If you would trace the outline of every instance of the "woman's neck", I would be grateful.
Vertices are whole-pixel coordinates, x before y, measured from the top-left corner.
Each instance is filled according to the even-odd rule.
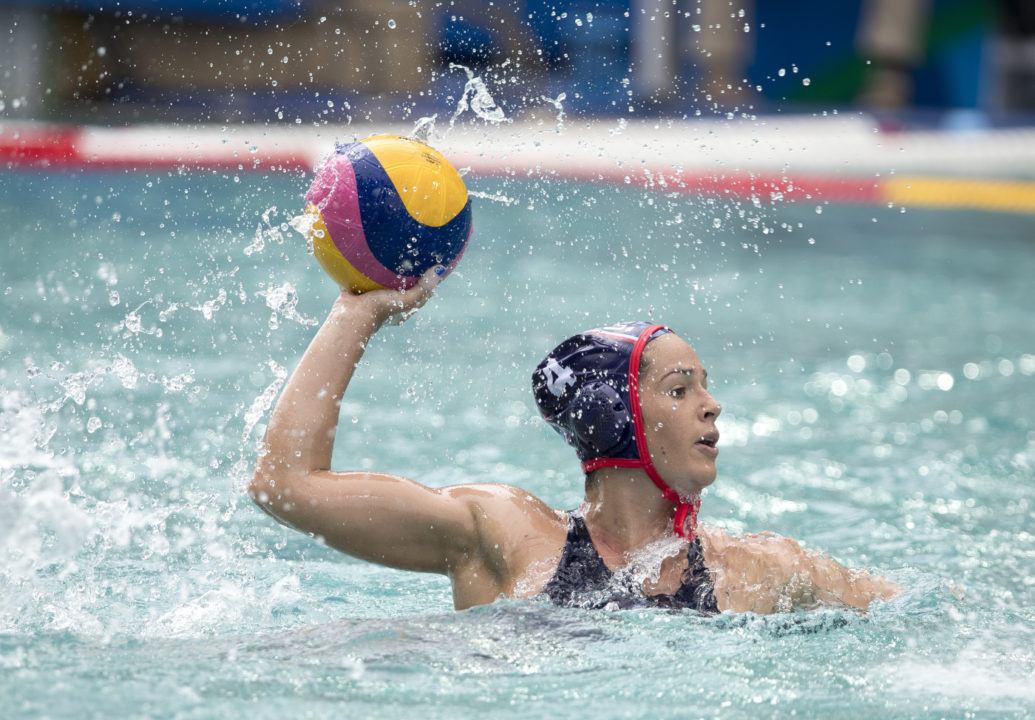
[[[675,505],[665,499],[644,471],[637,468],[603,468],[596,471],[596,476],[587,488],[583,514],[595,543],[614,554],[616,558],[624,560],[645,546],[672,534],[672,524]]]

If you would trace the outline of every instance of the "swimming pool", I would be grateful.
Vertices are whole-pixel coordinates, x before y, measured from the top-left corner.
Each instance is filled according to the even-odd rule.
[[[700,617],[660,611],[583,612],[512,601],[455,614],[445,578],[395,572],[347,559],[269,520],[242,494],[267,406],[335,294],[286,222],[296,212],[306,183],[302,176],[22,172],[0,176],[0,253],[0,543],[0,699],[17,716],[328,716],[523,717],[572,712],[600,717],[781,716],[937,717],[975,711],[1021,716],[1035,713],[1035,530],[1034,328],[1031,315],[1033,216],[813,204],[757,206],[610,185],[471,180],[471,187],[506,201],[478,201],[473,243],[461,265],[417,317],[374,338],[343,407],[335,462],[405,474],[433,485],[501,479],[528,488],[558,508],[579,502],[582,478],[572,452],[536,417],[528,383],[536,361],[563,336],[607,321],[649,317],[669,324],[698,347],[724,408],[719,479],[703,500],[702,520],[738,531],[774,530],[826,551],[849,565],[875,568],[908,587],[905,596],[862,615],[833,609],[790,615]]]

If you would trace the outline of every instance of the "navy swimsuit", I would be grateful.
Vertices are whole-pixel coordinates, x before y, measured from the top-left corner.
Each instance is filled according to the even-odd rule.
[[[563,606],[596,609],[611,607],[622,609],[655,607],[670,608],[685,608],[708,614],[715,614],[719,612],[713,593],[713,583],[704,561],[699,539],[695,537],[688,549],[688,563],[680,587],[671,595],[645,595],[639,581],[618,582],[605,564],[593,544],[584,519],[576,513],[569,513],[567,538],[557,570],[542,593],[554,603]]]

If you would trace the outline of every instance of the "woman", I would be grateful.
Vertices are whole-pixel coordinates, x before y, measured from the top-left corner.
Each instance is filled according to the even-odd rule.
[[[369,472],[333,472],[329,468],[340,403],[367,342],[384,323],[401,323],[429,299],[442,271],[435,267],[410,291],[342,292],[285,387],[271,417],[250,492],[258,504],[277,519],[355,557],[396,568],[445,574],[451,579],[455,608],[463,609],[505,597],[546,597],[558,604],[589,607],[681,606],[703,612],[738,611],[771,612],[828,603],[866,609],[872,600],[893,598],[898,588],[883,579],[850,570],[787,539],[768,534],[733,537],[718,529],[696,526],[700,491],[715,480],[718,433],[714,423],[722,410],[707,391],[707,374],[691,346],[666,328],[639,322],[599,329],[568,338],[541,363],[533,376],[533,388],[542,415],[576,448],[586,473],[586,500],[576,513],[557,512],[526,491],[499,483],[428,488],[405,478]]]

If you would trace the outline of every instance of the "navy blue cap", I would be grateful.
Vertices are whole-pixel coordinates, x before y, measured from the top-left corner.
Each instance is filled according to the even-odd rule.
[[[538,408],[546,421],[575,448],[587,474],[604,467],[642,468],[666,500],[674,504],[673,529],[675,534],[690,542],[695,539],[700,496],[683,498],[661,477],[650,456],[639,399],[639,364],[646,346],[652,339],[672,331],[666,327],[645,322],[630,322],[590,330],[571,337],[561,343],[538,365],[532,377],[534,394]]]
[[[533,391],[538,408],[545,420],[573,447],[582,462],[601,458],[624,459],[640,459],[634,424],[634,407],[630,394],[630,375],[639,369],[630,367],[634,350],[645,331],[654,328],[643,344],[671,330],[645,322],[629,322],[589,330],[575,335],[563,341],[540,362],[532,376]]]

